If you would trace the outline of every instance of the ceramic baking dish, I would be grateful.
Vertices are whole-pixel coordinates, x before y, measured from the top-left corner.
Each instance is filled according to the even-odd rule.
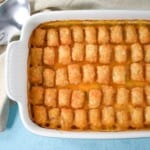
[[[31,16],[24,26],[22,32],[20,40],[13,42],[8,45],[6,57],[6,87],[8,96],[19,104],[19,112],[23,123],[27,129],[36,134],[52,137],[71,138],[95,138],[99,139],[99,138],[103,139],[110,138],[122,138],[145,137],[150,137],[150,131],[132,131],[110,132],[100,132],[84,131],[80,132],[74,131],[64,131],[49,129],[42,128],[32,122],[29,116],[28,111],[28,107],[27,102],[28,104],[27,89],[27,62],[29,47],[28,49],[28,44],[30,36],[33,30],[41,23],[49,21],[64,20],[106,20],[121,19],[121,20],[125,19],[132,20],[139,19],[150,20],[150,11],[122,11],[120,10],[116,11],[106,10],[102,11],[94,10],[86,10],[82,11],[73,11],[45,12],[41,13]]]

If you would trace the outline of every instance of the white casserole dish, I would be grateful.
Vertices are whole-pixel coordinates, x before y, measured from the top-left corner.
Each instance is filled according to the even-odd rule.
[[[125,11],[117,10],[119,11],[105,10],[101,11],[95,10],[86,10],[82,11],[69,11],[47,12],[41,13],[31,16],[24,26],[22,32],[20,40],[10,43],[7,48],[6,61],[6,87],[7,93],[10,98],[18,103],[21,119],[26,128],[32,132],[40,135],[52,137],[73,138],[99,138],[103,139],[110,138],[121,138],[150,137],[150,131],[133,131],[111,132],[95,132],[89,131],[91,132],[85,131],[80,132],[72,131],[61,131],[52,129],[48,129],[42,128],[32,122],[28,114],[28,108],[27,104],[28,100],[27,95],[27,66],[28,50],[29,52],[28,45],[29,39],[32,32],[36,27],[38,25],[43,22],[61,20],[76,20],[74,19],[83,20],[98,20],[103,19],[101,20],[125,19],[132,20],[136,19],[140,19],[149,20],[150,18],[150,11]]]

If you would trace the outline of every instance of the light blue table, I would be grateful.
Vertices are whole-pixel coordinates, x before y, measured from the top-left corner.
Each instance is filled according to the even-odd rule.
[[[0,150],[61,150],[99,150],[146,150],[150,150],[150,138],[137,139],[133,139],[113,140],[85,140],[69,139],[49,138],[35,135],[26,130],[23,125],[20,119],[18,112],[18,108],[16,104],[13,104],[10,109],[9,118],[7,126],[7,128],[4,132],[0,133]]]

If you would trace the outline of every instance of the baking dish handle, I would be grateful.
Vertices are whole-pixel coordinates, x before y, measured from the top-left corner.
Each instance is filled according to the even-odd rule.
[[[19,41],[16,41],[12,42],[7,46],[5,62],[6,64],[5,77],[6,75],[6,90],[8,97],[15,101],[20,101],[26,96],[25,93],[26,89],[27,91],[26,84],[26,76],[27,78],[26,71],[27,53],[28,52],[24,49],[27,48]]]

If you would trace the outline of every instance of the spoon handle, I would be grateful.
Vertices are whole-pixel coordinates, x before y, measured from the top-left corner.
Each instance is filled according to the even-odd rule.
[[[8,41],[12,41],[10,40],[15,36],[20,34],[20,31],[16,28],[12,26],[8,26],[10,27],[1,28],[0,31],[0,45],[6,45],[10,42]]]
[[[8,42],[8,35],[5,30],[0,30],[0,45],[6,45]]]

